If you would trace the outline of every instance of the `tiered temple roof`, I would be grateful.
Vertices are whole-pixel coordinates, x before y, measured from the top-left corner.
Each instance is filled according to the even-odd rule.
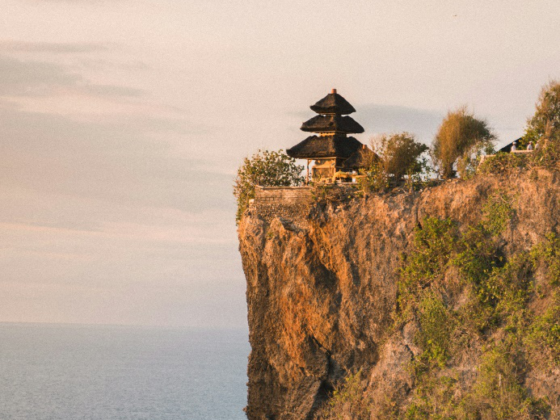
[[[333,157],[344,158],[349,157],[362,147],[362,143],[352,137],[348,137],[341,135],[327,135],[325,136],[311,136],[290,149],[287,150],[287,154],[291,157],[309,159]]]
[[[333,89],[333,91],[310,108],[320,114],[303,123],[301,129],[303,131],[319,133],[319,136],[313,135],[286,151],[288,155],[295,158],[311,159],[320,158],[347,158],[362,148],[362,143],[352,137],[347,137],[347,134],[364,133],[363,127],[350,117],[345,115],[355,112],[355,108]]]
[[[350,117],[347,117],[335,114],[330,114],[326,115],[319,115],[303,123],[300,129],[303,131],[321,133],[325,133],[334,132],[343,134],[358,133],[363,133],[364,131],[362,126]]]
[[[347,115],[352,113],[356,111],[352,105],[344,98],[336,92],[336,89],[333,89],[331,93],[310,107],[312,110],[319,114],[334,114]]]

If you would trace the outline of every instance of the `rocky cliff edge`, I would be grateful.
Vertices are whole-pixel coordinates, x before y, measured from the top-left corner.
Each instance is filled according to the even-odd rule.
[[[247,281],[248,316],[252,349],[248,367],[249,384],[247,414],[249,419],[376,418],[469,418],[476,419],[521,418],[560,418],[560,378],[556,353],[557,337],[545,330],[558,325],[558,287],[553,270],[558,262],[554,235],[559,234],[560,208],[560,174],[554,171],[535,170],[507,176],[485,176],[466,181],[453,180],[418,192],[389,193],[335,202],[316,200],[286,216],[278,206],[275,214],[263,216],[250,209],[239,224],[240,250]],[[511,320],[519,310],[526,313],[521,320]],[[485,372],[503,363],[503,372]],[[470,258],[481,264],[469,272]],[[520,413],[508,418],[507,407]],[[510,295],[522,294],[518,303]]]

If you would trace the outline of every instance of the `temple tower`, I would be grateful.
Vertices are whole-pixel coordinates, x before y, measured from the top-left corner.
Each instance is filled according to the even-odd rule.
[[[319,134],[310,136],[298,144],[287,150],[287,154],[292,157],[307,160],[307,181],[309,181],[309,164],[315,160],[311,175],[314,181],[325,182],[332,182],[337,171],[348,171],[342,166],[345,160],[362,148],[363,144],[353,137],[349,137],[348,134],[363,133],[364,128],[352,118],[346,115],[355,112],[355,108],[333,89],[331,93],[310,107],[314,111],[319,114],[302,124],[301,130]]]

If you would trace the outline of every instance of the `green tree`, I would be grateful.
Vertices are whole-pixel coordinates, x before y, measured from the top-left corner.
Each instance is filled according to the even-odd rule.
[[[544,86],[541,90],[536,106],[535,114],[528,120],[525,134],[520,144],[524,146],[532,140],[535,144],[543,137],[549,140],[560,140],[560,81],[556,80],[552,80]]]
[[[397,181],[401,181],[406,174],[410,178],[415,175],[423,172],[426,168],[426,159],[422,159],[422,154],[428,150],[427,146],[416,141],[413,134],[406,132],[392,134],[382,134],[372,139],[371,145],[379,160],[371,162],[381,166],[385,174],[394,176]]]
[[[484,151],[489,152],[493,152],[493,143],[496,137],[490,130],[485,120],[478,119],[463,106],[454,111],[449,111],[439,128],[432,145],[431,154],[435,165],[440,175],[446,179],[455,176],[454,164],[460,159],[464,160],[459,167],[462,172],[467,170],[472,161],[473,155],[478,156]]]
[[[235,181],[233,193],[237,200],[238,209],[237,207],[236,222],[240,220],[249,203],[249,200],[255,198],[255,188],[257,185],[262,186],[296,186],[301,184],[304,180],[302,173],[304,167],[296,164],[296,161],[281,150],[277,151],[260,150],[249,158],[245,158],[243,164],[238,170]]]

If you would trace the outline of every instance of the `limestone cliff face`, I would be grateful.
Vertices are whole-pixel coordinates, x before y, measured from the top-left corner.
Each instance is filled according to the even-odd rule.
[[[449,218],[463,229],[481,219],[482,209],[489,196],[496,191],[504,191],[515,198],[515,214],[498,240],[500,251],[506,258],[539,242],[550,232],[559,232],[560,212],[560,177],[558,173],[541,170],[508,178],[483,177],[468,181],[452,181],[414,193],[387,194],[354,199],[344,203],[311,203],[297,216],[284,217],[280,209],[277,215],[263,217],[256,211],[249,211],[239,225],[240,250],[247,281],[248,315],[252,350],[248,365],[249,387],[247,414],[249,419],[311,419],[340,381],[352,372],[361,370],[368,396],[380,407],[389,399],[398,406],[405,407],[410,401],[416,382],[407,367],[421,351],[414,339],[418,323],[409,323],[397,329],[393,328],[397,301],[397,283],[403,255],[411,252],[414,231],[426,217]],[[552,409],[552,416],[559,415],[557,409],[560,388],[558,368],[545,371],[528,371],[523,379],[530,392],[547,397]],[[466,385],[477,376],[477,349],[454,364]],[[372,418],[384,418],[378,414],[373,409]]]

